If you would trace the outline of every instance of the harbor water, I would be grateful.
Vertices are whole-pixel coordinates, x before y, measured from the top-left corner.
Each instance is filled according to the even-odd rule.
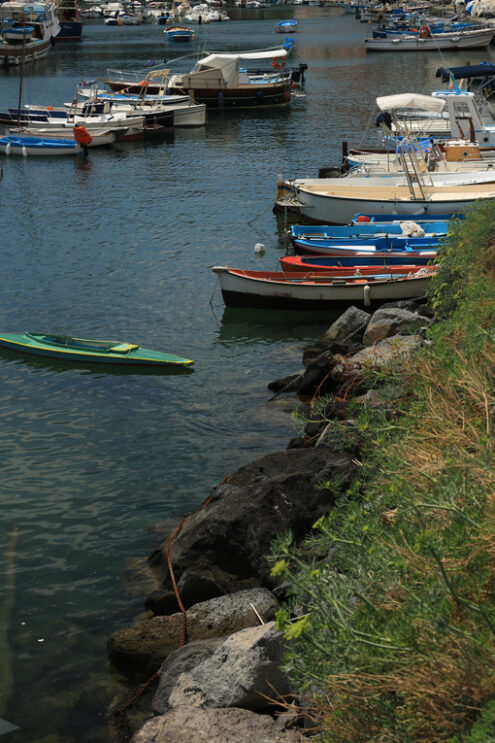
[[[285,447],[296,431],[287,401],[271,398],[267,382],[300,370],[303,345],[313,340],[333,321],[332,311],[318,315],[224,310],[211,265],[275,269],[284,250],[284,217],[272,214],[278,176],[316,176],[318,168],[339,162],[342,139],[352,146],[375,142],[375,96],[403,92],[427,93],[438,87],[437,67],[491,60],[493,52],[366,54],[363,41],[370,29],[336,8],[281,6],[264,10],[229,10],[231,22],[196,26],[195,52],[226,51],[277,46],[284,38],[273,32],[278,19],[296,17],[299,23],[290,64],[308,64],[305,88],[284,111],[210,112],[206,127],[179,131],[143,142],[121,143],[72,158],[3,158],[0,204],[2,280],[0,332],[46,331],[126,341],[192,358],[196,364],[191,374],[136,374],[80,368],[0,352],[0,557],[3,567],[0,601],[0,717],[19,727],[7,736],[10,743],[103,743],[108,740],[108,706],[131,686],[107,664],[106,641],[110,633],[143,612],[145,590],[129,579],[129,564],[148,555],[158,543],[167,519],[182,516],[201,504],[215,485],[236,468],[268,452]],[[56,106],[71,100],[77,84],[104,76],[107,68],[135,70],[168,60],[173,71],[190,69],[193,59],[181,59],[185,48],[167,45],[161,25],[108,26],[97,20],[84,25],[82,43],[57,44],[43,61],[24,67],[22,102]],[[0,71],[1,107],[17,107],[19,93],[19,68]],[[265,256],[255,256],[254,244],[265,244]]]

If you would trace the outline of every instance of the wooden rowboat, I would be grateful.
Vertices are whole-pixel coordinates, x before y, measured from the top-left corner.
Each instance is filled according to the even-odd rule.
[[[23,353],[77,362],[113,364],[143,366],[179,366],[183,367],[193,365],[193,361],[175,355],[142,348],[135,344],[108,340],[93,340],[62,335],[39,333],[1,333],[0,338],[0,346],[6,348]]]
[[[337,307],[358,304],[366,306],[377,305],[384,302],[415,298],[424,296],[435,271],[435,267],[421,267],[410,274],[406,273],[391,275],[388,269],[380,269],[379,273],[363,276],[351,276],[310,273],[306,274],[233,269],[225,266],[216,266],[211,269],[217,274],[224,302],[229,307],[238,307],[265,308],[313,311],[318,310],[331,310]]]

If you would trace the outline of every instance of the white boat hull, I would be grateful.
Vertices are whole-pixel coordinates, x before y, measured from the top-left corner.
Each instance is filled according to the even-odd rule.
[[[337,193],[320,193],[296,187],[295,191],[299,213],[309,222],[320,224],[349,224],[356,213],[373,214],[395,214],[401,217],[414,218],[462,213],[469,209],[478,198],[495,198],[495,182],[492,189],[474,190],[470,192],[469,186],[461,186],[451,195],[441,195],[433,191],[424,198],[413,198],[401,195],[394,197],[392,192],[387,198],[373,197],[373,187],[369,188],[369,197],[362,193],[353,195],[352,191]]]
[[[460,32],[452,34],[436,34],[432,37],[422,38],[418,36],[405,36],[381,38],[371,38],[365,39],[365,45],[367,50],[374,51],[437,51],[443,49],[462,49],[486,47],[490,44],[493,36],[493,29],[483,30],[479,31],[472,31]]]

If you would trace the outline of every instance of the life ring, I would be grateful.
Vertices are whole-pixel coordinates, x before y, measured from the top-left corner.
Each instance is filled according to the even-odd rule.
[[[282,69],[285,64],[285,58],[283,57],[279,57],[275,56],[272,60],[272,67],[275,69]]]
[[[424,39],[428,38],[431,34],[431,31],[428,25],[422,25],[419,30],[419,32],[420,38]]]

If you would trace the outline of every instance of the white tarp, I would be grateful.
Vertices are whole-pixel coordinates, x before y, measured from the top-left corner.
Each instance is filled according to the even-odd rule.
[[[388,111],[403,108],[418,109],[433,112],[440,112],[444,109],[446,104],[445,100],[430,96],[419,94],[410,94],[406,93],[380,97],[376,99],[377,106],[383,111]]]
[[[278,49],[253,52],[241,52],[237,54],[233,54],[213,53],[198,61],[198,66],[219,67],[227,66],[229,62],[237,60],[273,59],[273,57],[286,57],[288,53],[286,49],[282,48]]]

